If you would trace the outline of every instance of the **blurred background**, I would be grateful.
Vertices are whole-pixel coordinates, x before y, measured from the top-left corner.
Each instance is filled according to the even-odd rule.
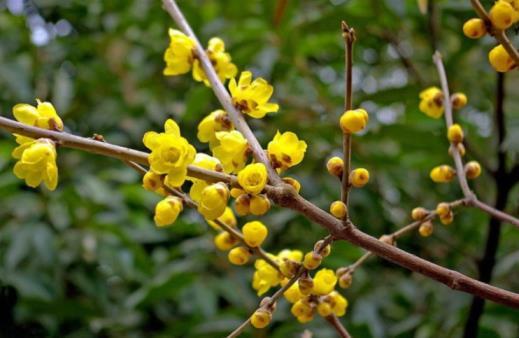
[[[470,104],[454,116],[463,125],[469,140],[467,159],[481,159],[487,167],[498,168],[497,149],[507,160],[507,169],[519,161],[519,73],[515,70],[505,75],[505,137],[498,147],[494,108],[497,76],[487,63],[487,52],[496,43],[489,37],[476,41],[465,38],[461,30],[464,21],[474,15],[468,0],[431,1],[421,13],[417,0],[222,1],[196,0],[178,2],[204,46],[210,37],[221,36],[239,69],[250,69],[275,85],[274,100],[281,105],[280,113],[250,123],[264,146],[278,130],[295,132],[309,144],[304,162],[286,173],[301,180],[303,195],[325,209],[339,194],[337,182],[326,174],[325,163],[330,156],[340,154],[341,134],[337,124],[343,105],[343,47],[339,22],[344,19],[358,32],[354,53],[354,106],[362,106],[371,113],[367,132],[353,139],[353,166],[369,168],[373,178],[366,187],[352,192],[352,219],[362,230],[377,237],[409,223],[409,210],[418,205],[433,209],[439,201],[450,201],[462,196],[456,184],[436,185],[427,177],[432,166],[450,162],[443,121],[430,119],[418,111],[418,92],[427,86],[439,84],[431,56],[437,47],[444,55],[452,91],[466,92]],[[15,146],[14,138],[2,131],[0,141],[0,337],[219,337],[228,334],[257,307],[258,299],[251,287],[252,267],[234,267],[213,247],[213,232],[195,212],[187,210],[172,228],[158,230],[152,222],[153,208],[159,197],[142,190],[139,176],[119,161],[68,149],[59,149],[60,182],[56,192],[30,189],[13,175],[10,153]],[[53,101],[70,132],[85,136],[102,133],[108,141],[143,150],[142,136],[146,130],[160,130],[165,119],[172,116],[181,125],[183,134],[201,150],[208,150],[196,140],[196,123],[219,105],[210,89],[192,80],[190,75],[166,78],[162,75],[163,53],[169,42],[167,29],[175,25],[161,7],[160,1],[0,0],[0,115],[12,118],[11,107],[19,102],[34,103],[35,98]],[[472,298],[374,257],[355,273],[352,288],[341,291],[351,303],[342,321],[354,337],[462,337]],[[478,264],[487,242],[488,216],[476,210],[460,210],[451,226],[436,225],[434,235],[424,240],[416,232],[398,241],[400,248],[473,277],[478,277]],[[290,211],[275,208],[262,219],[271,229],[265,248],[275,253],[286,247],[306,251],[326,232]],[[519,292],[519,232],[510,225],[502,225],[492,284]],[[247,330],[243,337],[298,337],[307,329],[317,337],[336,336],[320,317],[302,326],[291,316],[288,304],[282,300],[267,332]],[[479,323],[479,337],[519,337],[518,311],[488,303]],[[346,242],[337,244],[324,266],[335,268],[353,263],[364,252]],[[472,186],[483,200],[493,205],[502,187],[487,170]],[[519,188],[506,191],[506,210],[518,215]]]

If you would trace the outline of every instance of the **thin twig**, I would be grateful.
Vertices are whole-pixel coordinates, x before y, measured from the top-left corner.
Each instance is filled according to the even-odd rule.
[[[505,49],[510,56],[514,61],[515,65],[519,68],[519,52],[513,45],[506,34],[507,33],[503,30],[498,29],[492,25],[489,15],[479,0],[471,0],[472,5],[474,9],[480,18],[485,21],[487,27],[490,27],[490,33]]]
[[[337,316],[332,314],[332,315],[325,317],[325,318],[329,324],[330,323],[335,329],[340,336],[340,337],[345,338],[351,338],[351,336],[344,326],[342,324]]]
[[[207,77],[216,96],[225,110],[228,114],[230,119],[238,131],[240,131],[247,140],[250,148],[256,160],[264,164],[267,168],[270,180],[272,184],[278,184],[282,182],[279,176],[272,166],[266,154],[247,123],[242,113],[233,105],[231,97],[216,73],[215,69],[201,44],[183,14],[174,0],[163,0],[163,6],[180,29],[195,42],[195,53]]]

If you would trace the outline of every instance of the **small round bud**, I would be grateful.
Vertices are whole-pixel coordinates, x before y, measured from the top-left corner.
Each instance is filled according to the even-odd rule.
[[[265,327],[271,322],[272,318],[272,313],[265,309],[261,308],[257,310],[256,310],[251,317],[251,325],[256,328],[260,329]]]
[[[148,171],[143,177],[143,186],[146,190],[157,193],[164,196],[166,195],[166,193],[164,189],[163,177],[162,176],[151,171]]]
[[[349,110],[344,112],[340,119],[340,126],[343,132],[348,134],[355,133],[364,129],[368,122],[368,113],[363,109],[357,109],[353,110]]]
[[[481,172],[481,168],[480,164],[476,161],[471,161],[467,163],[466,164],[464,169],[465,171],[465,173],[468,179],[474,179],[480,176]]]
[[[343,160],[339,157],[335,156],[335,157],[330,158],[327,163],[327,169],[330,175],[335,176],[341,178],[343,174],[344,166]]]
[[[297,193],[299,193],[301,189],[301,185],[299,181],[291,177],[284,177],[282,178],[283,182],[284,182],[290,185],[295,189]]]
[[[284,276],[288,278],[292,278],[295,275],[299,268],[301,264],[290,259],[284,258],[280,264],[280,269]]]
[[[251,254],[248,248],[243,247],[239,246],[241,247],[236,247],[229,251],[228,256],[229,261],[233,264],[238,265],[242,265],[246,264],[249,260],[251,256]]]
[[[431,221],[426,221],[420,225],[419,230],[418,228],[419,233],[422,237],[426,237],[430,236],[433,232],[433,225]]]
[[[347,206],[341,201],[334,201],[330,206],[330,213],[335,217],[339,219],[343,219],[346,217],[347,213]]]
[[[360,188],[364,186],[364,185],[368,183],[370,177],[369,172],[369,171],[364,168],[357,168],[359,169],[355,169],[350,173],[349,177],[349,181],[350,183],[353,187]]]
[[[250,207],[249,212],[253,215],[259,216],[265,214],[269,210],[271,206],[270,201],[266,196],[262,194],[263,195],[253,195],[251,198],[250,203]]]
[[[227,251],[231,249],[232,247],[238,243],[238,239],[231,235],[227,232],[224,231],[219,233],[214,237],[214,243],[217,248],[218,249],[222,251]]]
[[[458,124],[454,124],[449,127],[447,135],[448,136],[448,140],[453,143],[459,143],[463,141],[464,135],[463,131],[460,125]]]
[[[323,240],[320,240],[316,242],[314,246],[314,252],[320,253],[319,254],[323,257],[327,257],[331,252],[331,245],[329,244],[322,248],[320,247],[322,246],[324,242]]]
[[[235,199],[244,194],[246,194],[244,190],[239,188],[232,188],[230,191],[230,195]]]
[[[238,196],[235,201],[235,209],[237,214],[241,216],[244,216],[250,213],[250,202],[251,200],[249,195],[247,194],[243,194],[239,196]]]
[[[449,204],[445,202],[442,202],[438,204],[436,208],[436,213],[439,215],[437,216],[443,217],[447,215],[449,213],[451,209]]]
[[[415,221],[423,220],[429,213],[430,212],[426,209],[422,207],[416,207],[418,208],[414,208],[411,213],[411,218]]]
[[[476,39],[481,37],[485,35],[487,32],[486,26],[483,20],[479,18],[472,18],[465,22],[463,26],[463,31],[465,36],[472,39]]]
[[[445,183],[449,182],[453,179],[454,179],[456,172],[451,166],[447,165],[441,165],[432,169],[430,173],[430,177],[434,182],[439,183]]]
[[[488,55],[489,61],[491,65],[496,71],[501,72],[506,72],[512,69],[516,66],[513,59],[502,45],[498,45],[491,50]]]
[[[514,9],[511,4],[505,1],[497,1],[492,7],[489,12],[489,17],[491,21],[493,26],[501,30],[504,30],[508,28],[513,24],[514,14]]]
[[[312,292],[314,285],[313,279],[308,275],[305,275],[301,277],[298,282],[299,290],[303,295],[308,295]]]
[[[253,221],[245,224],[242,229],[244,240],[248,246],[253,247],[257,247],[261,245],[266,238],[268,234],[268,230],[266,226],[262,223],[258,221]]]
[[[459,93],[454,93],[451,97],[451,102],[454,109],[460,109],[464,107],[467,103],[468,100],[466,95],[464,93],[458,92]]]
[[[303,264],[305,268],[309,270],[313,270],[317,268],[321,263],[322,259],[321,255],[316,253],[313,251],[306,253],[303,260]]]
[[[177,197],[173,196],[168,196],[156,204],[155,211],[154,220],[156,225],[159,227],[167,226],[173,224],[176,220],[178,216],[183,209],[183,204],[181,199]]]
[[[453,221],[454,215],[452,211],[450,211],[445,215],[440,215],[440,220],[442,224],[447,225],[452,223]]]
[[[351,271],[348,271],[346,272],[340,276],[338,282],[340,287],[346,289],[350,287],[352,283],[353,279],[353,275],[352,275]]]

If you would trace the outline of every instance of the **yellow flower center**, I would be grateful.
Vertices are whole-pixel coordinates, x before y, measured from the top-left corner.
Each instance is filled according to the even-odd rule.
[[[163,150],[162,157],[163,157],[165,161],[174,163],[174,162],[178,161],[178,160],[180,156],[180,150],[174,147],[169,147]]]

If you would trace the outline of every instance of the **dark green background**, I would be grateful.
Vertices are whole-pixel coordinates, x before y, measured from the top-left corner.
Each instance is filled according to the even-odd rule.
[[[234,267],[212,244],[213,233],[195,212],[187,210],[172,228],[157,231],[151,218],[158,197],[141,189],[139,175],[116,160],[59,148],[60,183],[56,192],[28,188],[12,174],[14,139],[2,131],[0,142],[0,282],[15,289],[18,297],[14,312],[18,336],[53,337],[220,337],[233,330],[259,303],[251,285],[252,267]],[[434,185],[427,175],[433,166],[449,162],[443,120],[431,120],[418,111],[418,92],[426,86],[439,83],[432,61],[433,45],[427,16],[420,13],[415,0],[290,1],[278,25],[273,25],[277,1],[195,1],[180,1],[181,8],[204,45],[212,35],[222,37],[240,70],[250,69],[275,85],[274,100],[282,105],[279,113],[250,123],[264,146],[278,129],[294,131],[309,144],[304,163],[286,173],[301,180],[303,195],[325,209],[339,195],[337,182],[325,173],[326,158],[340,153],[341,134],[337,124],[343,105],[343,49],[339,26],[343,18],[357,30],[354,73],[354,105],[366,108],[371,115],[367,134],[353,138],[353,165],[369,168],[372,178],[366,188],[352,192],[352,219],[363,230],[377,237],[409,222],[409,211],[417,205],[434,208],[437,202],[457,199],[462,195],[456,184]],[[171,78],[162,77],[162,54],[168,44],[167,28],[175,26],[157,1],[67,1],[48,0],[31,3],[48,24],[65,18],[72,26],[71,34],[55,37],[43,46],[33,45],[27,15],[14,15],[0,2],[0,114],[11,117],[11,107],[18,102],[33,103],[36,97],[54,102],[69,131],[79,135],[102,134],[111,142],[144,150],[141,140],[144,131],[161,129],[164,120],[172,116],[199,150],[207,149],[196,140],[196,124],[206,114],[220,107],[210,90],[187,75]],[[350,300],[348,314],[341,320],[355,337],[460,337],[472,297],[373,257],[355,275],[352,288],[341,292]],[[493,122],[493,101],[496,76],[485,58],[494,42],[490,37],[475,41],[465,38],[460,30],[465,19],[474,16],[468,0],[434,1],[438,13],[436,41],[444,56],[452,90],[467,92],[470,104],[454,117],[462,123],[473,150],[495,166],[496,143]],[[444,266],[477,277],[476,259],[482,254],[489,217],[476,210],[462,210],[449,227],[437,225],[433,236],[425,240],[414,234],[400,240],[399,247]],[[308,249],[326,232],[292,212],[274,207],[262,220],[271,228],[266,248],[274,253],[284,248]],[[505,224],[493,284],[511,290],[519,291],[519,231]],[[333,337],[334,333],[320,317],[303,327],[293,318],[285,301],[281,301],[268,332],[248,330],[244,337],[297,337],[307,328],[317,337]],[[508,136],[504,143],[510,163],[518,160],[519,144],[519,72],[507,74],[506,122]],[[480,337],[518,337],[518,311],[489,303],[481,322]],[[347,243],[338,243],[324,265],[334,268],[352,263],[363,251]],[[472,185],[484,201],[493,203],[495,186],[487,172]],[[392,36],[420,74],[408,73],[386,35]],[[509,210],[517,215],[519,196],[517,187],[510,195]],[[10,297],[14,290],[4,287],[2,292]]]

